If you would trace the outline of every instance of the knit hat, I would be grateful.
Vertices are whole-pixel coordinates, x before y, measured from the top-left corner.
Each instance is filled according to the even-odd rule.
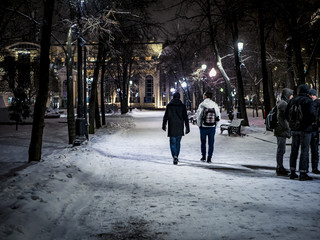
[[[310,89],[308,85],[304,84],[302,84],[298,86],[297,91],[298,95],[305,95],[309,94],[309,89]]]
[[[309,95],[319,96],[318,95],[318,94],[316,90],[314,89],[310,89],[309,91]]]

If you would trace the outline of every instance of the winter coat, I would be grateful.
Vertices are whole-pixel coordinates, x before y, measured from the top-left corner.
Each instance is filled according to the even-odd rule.
[[[319,120],[320,108],[320,101],[319,99],[315,99],[317,100],[314,100],[314,103],[316,115],[316,121],[314,125],[313,126],[313,131],[317,131],[320,129],[318,129],[320,125],[319,126],[319,122],[320,118]]]
[[[289,120],[289,111],[290,107],[294,104],[298,104],[302,106],[301,107],[303,115],[300,128],[294,131],[312,132],[313,130],[313,126],[316,122],[316,111],[315,106],[313,101],[308,95],[309,91],[309,87],[306,85],[300,85],[297,90],[298,94],[297,96],[290,100],[286,109],[286,119]]]
[[[202,120],[203,112],[204,108],[214,108],[216,113],[216,116],[219,120],[220,118],[220,112],[219,107],[215,102],[208,98],[206,98],[199,106],[197,110],[197,123],[198,127],[213,127],[211,126],[202,126]]]
[[[189,132],[190,130],[187,112],[186,107],[179,99],[172,99],[166,108],[165,114],[163,118],[163,122],[162,127],[163,130],[166,130],[166,125],[168,121],[168,137],[173,137],[184,136],[184,124],[186,128],[186,132]]]
[[[291,132],[288,121],[287,120],[285,115],[286,113],[286,109],[289,101],[290,101],[289,97],[293,94],[293,90],[292,90],[288,88],[285,88],[282,90],[281,99],[277,104],[277,118],[278,122],[277,126],[274,131],[274,135],[278,137],[283,137],[290,138],[291,136]]]

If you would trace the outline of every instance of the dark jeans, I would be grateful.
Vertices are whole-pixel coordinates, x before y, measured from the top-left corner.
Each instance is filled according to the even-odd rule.
[[[200,127],[200,134],[201,146],[201,150],[202,156],[206,156],[206,139],[208,135],[208,157],[211,158],[213,154],[214,148],[214,140],[216,129],[216,127]]]
[[[311,137],[311,133],[307,132],[299,131],[292,131],[292,141],[290,159],[290,170],[296,170],[297,161],[300,145],[301,147],[300,159],[299,166],[299,171],[303,173],[307,172],[308,163],[309,159],[309,149]]]
[[[277,137],[277,152],[276,156],[277,164],[277,168],[281,168],[284,167],[283,164],[283,157],[286,151],[286,139],[288,138],[284,137]]]
[[[311,152],[311,159],[312,169],[318,169],[319,155],[319,132],[317,131],[311,133],[311,140],[310,144]],[[308,165],[309,167],[309,163],[308,161]]]
[[[170,137],[170,147],[171,153],[173,158],[179,156],[181,143],[182,136],[177,136],[179,137]]]

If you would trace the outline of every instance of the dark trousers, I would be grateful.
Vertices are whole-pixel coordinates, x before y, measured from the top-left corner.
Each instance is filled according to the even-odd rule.
[[[297,161],[300,145],[301,147],[300,157],[299,166],[299,171],[303,173],[307,172],[308,163],[309,159],[309,149],[311,138],[311,134],[310,132],[296,131],[292,131],[292,141],[290,159],[290,170],[296,170]]]
[[[283,165],[283,158],[286,151],[286,139],[288,138],[284,137],[277,137],[277,152],[276,156],[277,164],[277,168],[281,168],[285,167]]]
[[[319,155],[319,132],[317,131],[315,131],[311,133],[311,140],[310,144],[311,152],[311,159],[312,169],[318,169]],[[308,162],[308,168],[309,166],[309,160]]]
[[[216,129],[216,127],[200,127],[200,134],[201,146],[201,150],[202,156],[206,157],[206,140],[208,136],[208,157],[211,158],[213,154],[214,148],[214,140]]]

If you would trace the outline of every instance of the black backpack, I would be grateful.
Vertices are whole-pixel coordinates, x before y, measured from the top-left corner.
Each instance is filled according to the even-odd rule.
[[[216,125],[217,118],[216,117],[216,113],[214,108],[208,108],[204,107],[202,118],[202,125],[207,126],[212,126]]]
[[[277,105],[275,105],[268,114],[265,121],[266,126],[266,130],[271,131],[272,131],[276,128],[278,124],[277,113]]]
[[[302,109],[300,104],[296,103],[294,104],[292,104],[289,110],[289,126],[291,129],[292,130],[298,130],[300,129],[303,116],[303,114]]]

